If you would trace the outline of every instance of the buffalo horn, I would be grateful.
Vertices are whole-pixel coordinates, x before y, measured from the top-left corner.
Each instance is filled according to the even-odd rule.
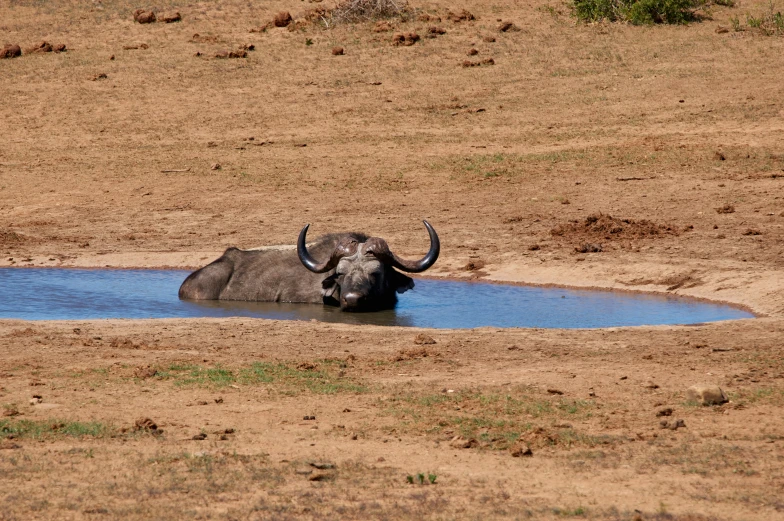
[[[427,254],[421,259],[417,261],[413,261],[402,259],[390,251],[389,254],[390,258],[384,260],[394,267],[406,272],[415,273],[423,272],[432,266],[438,258],[440,251],[440,242],[437,233],[428,221],[424,220],[423,222],[429,234],[430,240],[430,248]]]
[[[341,258],[350,252],[347,244],[339,243],[329,258],[325,261],[321,263],[317,262],[309,253],[306,246],[306,235],[309,228],[309,223],[303,227],[299,235],[297,246],[297,252],[300,260],[307,269],[315,273],[323,273],[331,270],[336,267]]]

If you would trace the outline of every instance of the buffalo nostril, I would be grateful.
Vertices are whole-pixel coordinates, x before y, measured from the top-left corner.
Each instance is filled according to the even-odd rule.
[[[359,302],[361,297],[360,294],[351,292],[344,295],[344,299],[347,305],[351,307],[356,306]]]

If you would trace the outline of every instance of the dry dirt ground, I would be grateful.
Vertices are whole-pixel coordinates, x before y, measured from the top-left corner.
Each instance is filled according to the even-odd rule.
[[[373,22],[327,28],[296,21],[323,2],[100,2],[18,1],[0,2],[0,39],[27,49],[42,40],[68,46],[65,53],[27,53],[0,63],[0,266],[196,267],[226,248],[292,243],[306,221],[313,233],[357,229],[385,237],[401,255],[422,255],[428,245],[421,219],[430,219],[442,237],[442,255],[432,275],[665,292],[731,302],[756,311],[758,319],[683,327],[645,327],[598,330],[420,330],[244,319],[50,322],[0,321],[0,519],[550,519],[783,519],[784,504],[784,38],[747,31],[716,32],[716,27],[769,10],[768,2],[740,0],[735,7],[712,7],[704,22],[681,27],[576,24],[560,2],[496,0],[466,4],[477,20],[449,21],[448,2],[414,2],[411,6],[442,20],[392,20],[391,32],[376,32]],[[722,385],[732,401],[704,408],[686,402],[685,389],[696,382]],[[182,15],[179,23],[134,24],[132,13],[138,6]],[[295,26],[255,32],[283,9],[294,14]],[[393,34],[415,32],[423,38],[412,45],[392,46]],[[246,58],[218,59],[214,55],[251,45]],[[679,419],[685,427],[663,430],[659,422]],[[435,344],[414,344],[419,333],[433,337]],[[498,31],[509,20],[518,30]]]

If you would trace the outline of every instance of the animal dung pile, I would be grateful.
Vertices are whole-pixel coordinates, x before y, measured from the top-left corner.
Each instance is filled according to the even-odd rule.
[[[275,27],[287,27],[293,20],[293,19],[290,13],[286,11],[282,11],[275,15],[271,24]]]
[[[238,50],[226,51],[221,51],[216,53],[214,57],[218,59],[237,58],[247,58],[247,51],[243,49],[236,49]]]
[[[165,23],[172,23],[179,22],[182,20],[181,16],[179,12],[173,12],[175,13],[166,14],[161,17],[160,21],[161,21]]]
[[[461,64],[462,67],[466,68],[482,66],[487,65],[495,65],[495,62],[493,58],[486,58],[479,61],[464,60]]]
[[[157,22],[170,23],[180,22],[182,18],[179,12],[176,12],[164,14],[159,18],[152,10],[138,9],[133,12],[133,17],[134,21],[140,24],[148,24]]]
[[[394,35],[392,40],[392,44],[396,46],[411,46],[421,39],[420,38],[419,35],[414,32],[408,33],[398,33]]]
[[[6,44],[0,51],[0,59],[8,59],[17,57],[21,56],[22,52],[20,46],[15,44]]]
[[[134,21],[140,24],[147,24],[156,22],[157,18],[153,11],[149,11],[142,9],[138,9],[134,11],[133,16]]]
[[[476,20],[475,16],[464,8],[460,12],[456,13],[448,11],[447,15],[447,19],[455,23],[458,23],[466,21],[472,21]]]
[[[427,30],[426,38],[436,38],[437,36],[446,34],[446,30],[441,27],[435,26],[429,26]]]

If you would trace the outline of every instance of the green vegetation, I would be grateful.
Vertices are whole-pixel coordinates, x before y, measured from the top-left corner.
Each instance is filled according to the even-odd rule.
[[[433,485],[435,484],[437,479],[437,475],[432,473],[427,473],[427,481],[425,480],[426,476],[425,473],[418,473],[415,475],[407,475],[406,478],[407,483],[412,484],[416,483],[420,485],[430,484]]]
[[[87,437],[97,438],[109,436],[117,432],[114,428],[98,422],[82,422],[55,420],[19,420],[15,421],[5,420],[0,420],[0,436],[4,437],[17,438],[40,439],[70,437],[78,438]]]
[[[237,369],[230,369],[219,366],[205,367],[193,364],[174,364],[158,372],[158,379],[173,380],[176,386],[223,387],[231,385],[248,385],[271,384],[285,394],[295,394],[301,391],[309,391],[316,394],[357,393],[367,392],[367,387],[342,377],[339,373],[346,363],[339,360],[322,360],[314,364],[301,364],[296,367],[283,363],[256,362],[249,367]]]
[[[746,14],[746,23],[749,28],[754,29],[767,36],[778,35],[784,35],[784,16],[780,11],[776,11],[772,1],[771,0],[768,10],[764,13],[758,16],[754,16],[750,14]],[[734,30],[738,31],[747,30],[740,23],[738,17],[731,19]]]
[[[696,10],[706,5],[706,0],[574,0],[574,12],[578,19],[591,22],[603,20],[612,21],[624,21],[636,25],[665,24],[683,24],[698,20]],[[730,0],[722,0],[726,6]]]

